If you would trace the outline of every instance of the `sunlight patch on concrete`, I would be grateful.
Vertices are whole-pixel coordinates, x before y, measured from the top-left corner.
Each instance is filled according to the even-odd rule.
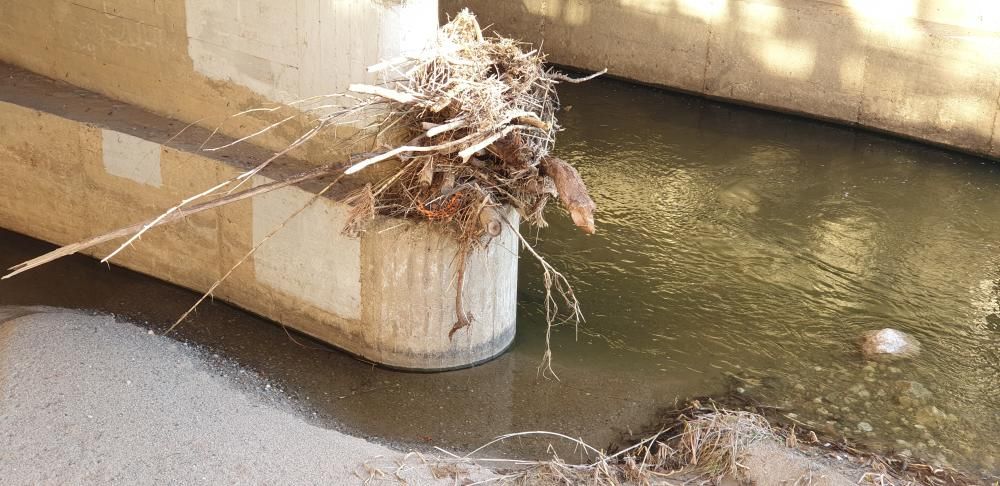
[[[995,108],[978,95],[972,95],[959,95],[949,96],[942,104],[942,108],[939,115],[944,125],[950,128],[968,126],[988,138],[992,128],[980,122],[990,119]]]
[[[945,0],[925,0],[922,7],[923,19],[949,25],[955,25],[989,32],[1000,33],[1000,2],[992,1],[967,1]]]
[[[839,74],[840,85],[842,89],[859,91],[863,88],[865,72],[865,60],[863,54],[845,54],[844,59],[840,61]]]
[[[621,6],[630,10],[634,10],[654,14],[668,14],[672,11],[673,5],[673,0],[620,0],[619,2]]]
[[[741,28],[745,31],[753,34],[760,35],[767,34],[775,32],[784,19],[783,12],[781,8],[769,5],[752,3],[743,3],[740,8]]]
[[[966,51],[974,53],[975,57],[985,64],[996,66],[1000,66],[1000,33],[992,33],[988,34],[955,36],[953,38],[958,39],[963,45]],[[1000,24],[1000,19],[998,19],[996,24]]]
[[[919,30],[913,18],[918,15],[918,0],[882,0],[878,1],[862,0],[847,0],[847,4],[864,23],[873,34],[900,41],[913,42],[919,40]]]
[[[563,20],[567,25],[574,26],[579,26],[584,25],[590,21],[591,17],[591,7],[589,3],[569,1],[564,5],[563,12]]]
[[[678,11],[683,14],[692,17],[698,18],[709,23],[725,20],[728,14],[728,4],[727,0],[676,0]]]
[[[760,41],[756,50],[757,56],[768,70],[773,74],[788,78],[804,80],[809,78],[812,74],[815,66],[816,56],[816,47],[807,41],[798,41],[770,39]]]
[[[522,0],[522,3],[527,11],[532,15],[537,16],[553,18],[558,18],[561,14],[562,8],[562,2],[559,0],[553,0],[546,2],[537,2],[529,0]]]

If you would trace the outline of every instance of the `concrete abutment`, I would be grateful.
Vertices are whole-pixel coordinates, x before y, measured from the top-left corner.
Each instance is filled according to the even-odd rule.
[[[1000,3],[963,0],[680,0],[640,1],[620,0],[441,0],[442,17],[467,6],[501,34],[543,45],[551,62],[588,70],[608,68],[611,75],[721,100],[859,126],[999,160],[1000,156]]]

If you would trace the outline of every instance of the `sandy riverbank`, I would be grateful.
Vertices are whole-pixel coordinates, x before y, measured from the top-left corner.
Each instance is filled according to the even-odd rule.
[[[400,484],[394,475],[405,454],[382,445],[311,425],[298,416],[281,394],[239,368],[180,343],[108,317],[66,311],[34,312],[40,309],[0,308],[0,476],[6,484],[180,483],[245,484],[359,484],[376,469],[386,473],[385,483]],[[455,484],[454,477],[435,478],[436,469],[411,455],[398,474],[409,484]],[[464,468],[458,474],[476,480],[489,477],[487,470]]]

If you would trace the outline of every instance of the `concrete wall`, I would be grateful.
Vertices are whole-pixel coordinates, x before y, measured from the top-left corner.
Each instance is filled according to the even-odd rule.
[[[455,320],[456,242],[431,225],[381,219],[358,238],[342,235],[348,207],[330,198],[320,198],[273,237],[215,292],[216,296],[378,363],[405,368],[440,369],[463,366],[491,358],[505,349],[513,339],[516,305],[517,237],[508,230],[488,248],[471,256],[466,272],[465,305],[476,317],[474,325],[447,338]],[[197,128],[169,141],[183,124],[84,90],[0,64],[0,226],[59,244],[67,244],[154,217],[185,198],[232,177],[271,154],[247,144],[207,157],[196,149],[208,132]],[[199,291],[205,290],[290,215],[308,202],[319,185],[288,188],[193,216],[185,221],[151,231],[112,262]],[[254,182],[261,183],[309,168],[304,161],[285,158]],[[100,246],[89,253],[103,257],[116,247],[119,242]],[[334,199],[353,189],[350,182],[337,189]]]
[[[437,0],[282,0],[12,0],[0,2],[0,60],[91,90],[165,116],[214,128],[234,113],[276,101],[283,102],[315,95],[343,92],[349,83],[366,80],[365,68],[383,58],[421,47],[436,33]],[[253,114],[224,124],[221,131],[233,136],[247,135],[275,121],[274,117]],[[291,122],[256,141],[273,149],[283,147],[303,133],[305,121]],[[304,159],[326,160],[333,155],[322,137],[298,153]]]
[[[1000,2],[973,0],[525,0],[502,2],[481,0],[441,0],[444,14],[468,5],[480,18],[482,25],[493,24],[498,31],[535,43],[543,41],[552,62],[595,70],[607,67],[613,75],[728,100],[869,127],[982,155],[1000,156]]]

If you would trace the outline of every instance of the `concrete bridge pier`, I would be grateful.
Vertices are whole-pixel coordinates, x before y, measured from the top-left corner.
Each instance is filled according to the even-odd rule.
[[[297,0],[285,3],[266,0],[166,0],[138,3],[131,0],[42,0],[0,3],[0,63],[0,106],[0,226],[57,244],[66,244],[154,217],[185,198],[236,175],[294,140],[305,127],[290,125],[227,151],[204,153],[197,148],[225,116],[246,109],[323,94],[343,92],[351,82],[371,82],[366,66],[423,46],[436,34],[438,5],[435,0]],[[509,228],[486,249],[472,255],[465,270],[464,306],[476,316],[473,325],[447,337],[455,321],[456,241],[432,225],[380,218],[357,238],[341,233],[350,208],[332,198],[321,198],[287,224],[217,289],[216,297],[305,333],[373,362],[405,369],[440,370],[473,365],[501,354],[513,340],[516,308],[517,239]],[[113,263],[201,292],[207,289],[268,234],[312,198],[317,186],[287,188],[192,217],[184,222],[152,230]],[[253,182],[259,184],[345,156],[332,150],[333,133],[282,159]],[[239,138],[274,121],[250,115],[221,126],[222,135]],[[105,256],[118,242],[93,249],[94,256]],[[201,125],[174,137],[186,124],[201,120]],[[336,136],[350,136],[349,129],[337,129]]]

